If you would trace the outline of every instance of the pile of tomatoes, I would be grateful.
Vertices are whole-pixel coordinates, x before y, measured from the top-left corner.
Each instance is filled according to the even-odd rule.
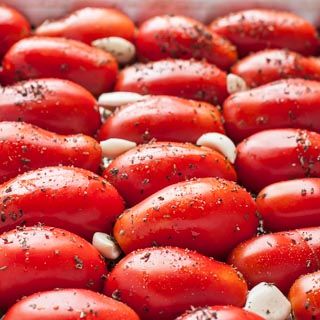
[[[244,309],[249,289],[262,282],[273,284],[290,300],[293,315],[297,320],[320,319],[320,81],[319,39],[315,27],[292,13],[258,9],[238,12],[214,20],[207,26],[190,18],[170,15],[154,17],[136,27],[128,17],[115,9],[85,8],[59,20],[46,22],[33,29],[22,15],[9,6],[0,6],[0,179],[0,308],[6,320],[43,320],[108,319],[121,320],[270,319],[268,313],[263,315]],[[199,138],[208,132],[222,139],[219,145],[201,145]],[[114,147],[117,151],[111,159],[102,159],[113,152]],[[109,257],[107,253],[109,244],[114,251]],[[107,93],[118,92],[113,98]]]

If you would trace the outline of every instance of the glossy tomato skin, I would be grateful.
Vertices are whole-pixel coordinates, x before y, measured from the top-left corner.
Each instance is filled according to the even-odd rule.
[[[210,25],[211,30],[227,38],[237,47],[239,54],[243,56],[253,52],[259,51],[268,48],[284,48],[306,55],[312,55],[317,53],[318,49],[317,31],[309,22],[300,17],[288,12],[263,9],[252,9],[237,12],[214,20]]]
[[[290,290],[289,295],[289,299],[291,303],[294,316],[296,320],[303,320],[307,319],[318,320],[320,319],[320,271],[302,276],[294,282]]]
[[[105,122],[100,129],[98,137],[100,141],[110,138],[120,138],[134,141],[139,144],[148,142],[153,139],[160,141],[172,141],[196,143],[197,139],[203,134],[209,132],[213,132],[224,133],[222,118],[218,108],[207,103],[170,96],[151,96],[140,101],[129,104],[117,109]]]
[[[223,115],[225,122],[225,127],[229,137],[235,142],[239,142],[253,134],[267,129],[288,128],[297,128],[313,130],[320,133],[320,111],[318,107],[320,98],[320,83],[316,81],[305,80],[301,79],[287,79],[278,81],[250,90],[236,93],[232,95],[224,102],[223,109]]]
[[[156,320],[173,319],[192,306],[196,307],[217,304],[228,304],[240,307],[244,304],[247,292],[247,287],[245,282],[233,268],[223,263],[214,260],[195,252],[173,247],[160,247],[156,248],[149,248],[133,252],[121,260],[111,272],[105,283],[104,293],[110,296],[117,297],[134,309],[142,320],[152,319]]]
[[[286,294],[295,280],[302,275],[319,270],[320,242],[320,227],[307,228],[290,231],[264,235],[246,241],[235,248],[229,257],[228,262],[237,268],[243,275],[249,286],[252,287],[261,282],[266,282],[275,284],[280,290]]]
[[[114,185],[129,206],[136,204],[152,194],[160,190],[169,185],[193,178],[210,177],[218,177],[230,180],[235,181],[237,177],[234,169],[224,156],[217,152],[205,147],[199,147],[189,144],[165,142],[157,142],[139,146],[119,156],[108,166],[103,175],[110,183]]]
[[[237,157],[235,165],[239,179],[246,188],[257,193],[266,186],[276,182],[307,177],[320,177],[319,153],[320,147],[320,134],[306,130],[294,129],[274,129],[272,130],[267,130],[257,133],[240,143],[237,147]]]
[[[65,320],[77,320],[82,318],[88,320],[103,320],[107,319],[128,320],[139,320],[139,318],[133,310],[124,304],[115,300],[93,291],[82,289],[61,289],[59,290],[36,293],[18,302],[10,308],[6,314],[5,319],[10,320],[24,319],[33,320],[50,320],[54,319]]]
[[[116,78],[118,66],[112,55],[104,51],[74,40],[61,38],[39,37],[31,37],[17,42],[6,54],[3,60],[3,70],[1,76],[2,84],[9,85],[19,81],[30,79],[51,77],[70,80],[79,84],[95,95],[112,90]]]
[[[124,203],[118,192],[107,181],[95,174],[89,171],[77,168],[67,167],[47,167],[23,174],[1,185],[0,186],[0,233],[7,231],[19,225],[24,225],[33,226],[40,222],[46,225],[63,228],[91,241],[94,233],[98,231],[102,232],[111,233],[116,217],[120,215],[124,209]]]
[[[50,132],[29,124],[17,122],[0,122],[0,183],[6,181],[24,172],[48,166],[65,165],[79,167],[94,172],[98,171],[101,159],[101,148],[97,141],[90,137],[82,134],[65,136]]]
[[[57,229],[50,227],[29,227],[10,231],[0,236],[0,263],[1,267],[0,278],[0,293],[2,298],[0,304],[0,308],[4,310],[16,302],[16,300],[26,295],[41,291],[50,290],[57,288],[87,288],[94,291],[100,291],[103,284],[103,278],[107,272],[105,263],[95,248],[88,242],[76,235],[61,229]]]
[[[257,87],[267,83],[282,79],[293,78],[300,78],[320,81],[320,62],[317,58],[311,57],[305,57],[297,53],[291,51],[278,49],[271,49],[258,52],[250,55],[240,60],[233,66],[231,71],[245,80],[248,86],[253,87]]]
[[[115,87],[115,91],[125,91],[136,92],[141,94],[170,95],[190,99],[204,101],[215,104],[222,103],[228,95],[226,85],[226,73],[215,66],[203,61],[172,59],[166,59],[154,62],[150,62],[145,64],[140,63],[127,67],[120,72]]]
[[[237,307],[231,306],[211,306],[213,307],[197,308],[187,312],[175,320],[215,320],[213,319],[222,320],[264,320],[260,316],[256,314],[251,312]]]
[[[136,41],[137,51],[140,58],[147,60],[155,61],[167,58],[178,58],[187,59],[194,58],[200,60],[204,59],[222,69],[228,69],[237,61],[237,53],[235,48],[230,42],[219,35],[211,31],[201,23],[188,17],[180,16],[165,15],[154,17],[146,21],[140,26]]]
[[[123,213],[118,219],[114,228],[114,236],[122,249],[126,253],[141,248],[151,247],[155,244],[162,246],[168,245],[191,249],[203,254],[219,259],[226,257],[237,244],[254,236],[258,226],[258,219],[256,215],[256,205],[250,194],[233,182],[216,178],[204,178],[196,180],[183,182],[166,187]]]
[[[89,7],[77,10],[67,16],[57,20],[47,21],[35,29],[35,36],[63,37],[80,41],[90,45],[92,41],[101,38],[114,36],[124,38],[132,42],[134,38],[135,28],[134,23],[125,15],[116,9],[106,8],[98,8]]]
[[[29,23],[24,16],[22,16],[19,12],[12,8],[4,5],[0,5],[0,61],[12,45],[18,41],[24,38],[29,36],[31,32]]]
[[[0,94],[0,121],[21,121],[33,124],[47,130],[62,134],[72,134],[81,133],[93,136],[99,128],[101,123],[100,116],[95,98],[86,90],[75,83],[65,80],[49,78],[45,79],[31,80],[19,83],[12,86],[4,87]]]

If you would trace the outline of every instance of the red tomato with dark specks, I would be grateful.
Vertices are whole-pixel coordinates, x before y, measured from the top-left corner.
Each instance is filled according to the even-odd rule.
[[[167,59],[145,64],[140,63],[124,68],[119,74],[115,88],[116,91],[125,91],[136,92],[142,94],[169,95],[181,97],[189,99],[204,101],[215,104],[222,103],[228,95],[226,85],[226,73],[215,66],[203,61],[172,59]]]
[[[214,260],[195,252],[173,247],[161,247],[157,248],[149,248],[133,252],[121,260],[110,273],[105,283],[104,292],[108,295],[118,298],[136,311],[142,320],[152,319],[157,320],[172,320],[186,310],[192,306],[196,307],[216,304],[241,306],[245,303],[247,292],[246,284],[239,274],[231,267],[223,263]]]
[[[103,279],[107,271],[105,263],[96,249],[88,242],[76,235],[61,229],[57,229],[50,227],[30,227],[22,229],[12,230],[0,236],[0,308],[5,309],[9,307],[22,297],[40,291],[51,290],[55,288],[88,288],[94,291],[99,291],[102,289]]]
[[[168,141],[189,142],[196,143],[197,139],[203,134],[209,132],[225,133],[220,112],[216,107],[207,103],[168,96],[151,96],[140,101],[128,104],[116,110],[105,122],[102,126],[99,132],[99,140],[104,140],[110,138],[120,138],[134,141],[139,144],[148,142],[153,139],[161,141]]]
[[[210,177],[218,177],[235,181],[236,177],[235,170],[225,157],[219,153],[206,147],[198,147],[191,144],[158,142],[139,146],[124,153],[111,162],[103,174],[109,182],[115,186],[115,187],[124,198],[129,206],[136,204],[152,194],[162,189],[167,186],[175,183],[193,178]]]
[[[201,23],[188,17],[180,16],[165,15],[154,17],[144,22],[139,29],[136,40],[137,52],[140,58],[155,61],[167,58],[173,58],[188,59],[193,58],[201,60],[204,59],[222,69],[228,69],[237,61],[237,55],[236,48],[230,42],[219,35],[213,32]]]
[[[283,48],[298,52],[305,55],[312,55],[317,53],[318,49],[318,43],[317,32],[314,26],[304,19],[290,12],[261,9],[251,9],[232,13],[224,17],[221,17],[213,21],[210,25],[210,29],[231,41],[237,48],[239,53],[243,56],[251,52],[262,50],[266,48]]]
[[[263,188],[273,183],[281,181],[307,177],[320,177],[320,134],[306,130],[294,129],[276,129],[272,130],[268,130],[257,133],[240,143],[237,147],[237,156],[235,165],[240,182],[251,191],[258,192]]]
[[[116,79],[118,69],[116,61],[112,55],[104,51],[74,40],[60,38],[40,37],[31,37],[20,41],[10,48],[3,59],[3,69],[1,75],[1,80],[3,84],[8,85],[23,80],[39,78],[47,78],[54,77],[73,81],[81,85],[95,95],[98,95],[104,92],[111,91]]]
[[[250,194],[233,182],[215,178],[204,178],[196,180],[174,184],[159,191],[123,213],[118,219],[115,225],[113,234],[123,251],[127,253],[140,248],[150,247],[156,244],[162,246],[168,245],[191,249],[214,258],[225,258],[237,244],[252,237],[256,234],[258,223],[255,203]]]

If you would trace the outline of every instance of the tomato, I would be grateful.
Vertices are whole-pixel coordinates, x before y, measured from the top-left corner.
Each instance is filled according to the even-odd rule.
[[[21,40],[11,47],[3,59],[3,68],[1,76],[2,83],[6,85],[19,81],[29,79],[54,77],[73,81],[83,86],[93,94],[98,95],[104,92],[112,90],[117,74],[117,64],[112,55],[104,51],[74,40],[60,38],[40,37],[33,37]]]
[[[219,177],[235,181],[236,175],[234,169],[227,159],[219,153],[206,147],[199,147],[189,144],[165,142],[159,142],[139,146],[126,152],[118,157],[108,166],[103,175],[121,194],[129,206],[136,204],[152,194],[167,186],[175,183],[193,178],[210,177]]]
[[[168,95],[209,102],[215,104],[222,103],[228,95],[226,85],[226,73],[213,65],[203,61],[172,59],[167,59],[145,64],[137,64],[124,68],[119,74],[115,88],[116,91],[126,91],[135,92],[143,94]]]
[[[119,299],[134,309],[143,320],[152,319],[157,320],[166,319],[171,320],[192,306],[202,306],[218,304],[228,304],[242,307],[246,299],[247,289],[246,284],[237,272],[231,267],[223,263],[214,260],[195,252],[173,247],[161,247],[157,248],[149,248],[133,252],[121,260],[110,273],[105,283],[104,293]]]
[[[50,226],[60,227],[75,233],[91,241],[94,233],[98,231],[110,233],[117,216],[118,216],[124,211],[124,204],[122,199],[116,190],[105,180],[89,171],[77,168],[65,167],[47,167],[26,173],[0,185],[0,233],[11,229],[18,225],[27,225],[31,226],[40,222]]]
[[[281,128],[295,128],[308,129],[320,132],[320,109],[318,108],[320,97],[320,82],[300,79],[288,79],[271,83],[251,90],[235,93],[226,100],[223,106],[223,116],[225,120],[225,127],[229,137],[234,141],[239,142],[257,132],[268,129]]]
[[[175,141],[196,143],[197,139],[203,134],[209,132],[213,132],[224,133],[221,115],[218,109],[214,106],[204,102],[199,102],[192,100],[188,100],[176,97],[166,96],[151,96],[143,100],[128,104],[117,110],[110,116],[102,126],[99,133],[99,139],[104,140],[110,138],[120,138],[130,140],[140,144],[155,139],[162,141]]]
[[[213,319],[222,320],[264,320],[260,316],[256,314],[237,307],[229,306],[211,306],[213,307],[197,308],[187,312],[183,315],[177,318],[176,320],[209,320]]]
[[[167,187],[152,195],[140,203],[124,212],[118,219],[114,228],[114,236],[122,249],[126,253],[141,248],[151,247],[155,244],[162,246],[169,245],[192,249],[209,256],[217,258],[225,258],[238,243],[255,236],[258,225],[258,220],[256,216],[256,205],[250,194],[233,182],[215,178],[203,178],[197,180],[182,182]]]
[[[235,165],[240,182],[251,191],[258,192],[263,188],[273,183],[286,180],[308,177],[320,177],[319,148],[320,150],[320,134],[306,130],[294,129],[275,129],[273,130],[268,130],[257,133],[240,143],[237,147],[237,156]]]
[[[22,297],[36,292],[58,288],[88,288],[94,291],[101,290],[103,283],[103,278],[106,272],[106,266],[104,261],[100,256],[97,250],[88,242],[76,235],[61,229],[57,229],[50,227],[29,227],[10,231],[0,236],[0,293],[1,297],[0,308],[5,309],[11,306],[18,299]]]
[[[31,31],[29,23],[24,16],[14,9],[8,6],[0,5],[0,61],[5,54],[14,43],[24,38],[29,36]]]
[[[94,135],[100,126],[101,122],[96,100],[89,92],[80,86],[67,80],[53,79],[42,79],[38,80],[31,80],[19,83],[12,86],[4,87],[0,93],[0,121],[22,121],[36,125],[47,130],[62,134],[68,134],[81,133],[90,135]]]
[[[146,21],[140,26],[136,41],[137,50],[138,54],[142,59],[155,61],[166,58],[177,58],[188,59],[193,58],[201,60],[205,59],[210,63],[212,63],[222,69],[229,69],[231,65],[235,63],[237,59],[237,53],[235,48],[230,42],[219,35],[211,31],[201,23],[190,18],[182,16],[165,15],[154,17]]]
[[[320,63],[319,59],[312,57],[305,57],[297,53],[287,50],[273,49],[271,50],[266,50],[255,53],[248,56],[239,61],[232,68],[231,72],[243,78],[249,87],[256,87],[277,80],[289,78],[302,78],[320,81]]]
[[[266,48],[285,48],[306,55],[312,55],[317,53],[318,49],[318,45],[317,32],[314,26],[307,21],[300,17],[288,12],[263,9],[252,9],[237,12],[214,20],[210,25],[210,29],[228,39],[235,45],[242,56],[246,55],[251,52],[262,50]]]
[[[71,165],[89,170],[95,172],[99,169],[101,158],[101,148],[97,141],[90,137],[81,134],[64,136],[50,132],[29,124],[16,122],[0,122],[0,181],[1,183],[24,172],[43,167],[53,165]]]
[[[251,288],[261,282],[265,282],[272,283],[285,293],[287,293],[294,281],[301,275],[316,271],[320,268],[319,260],[320,256],[320,228],[316,227],[296,230],[265,235],[248,240],[235,248],[231,254],[228,262],[236,267],[243,275]]]
[[[293,311],[294,316],[296,320],[304,320],[306,319],[319,320],[320,318],[320,272],[316,272],[306,275],[302,276],[294,282],[290,290],[289,295],[289,299],[291,303]]]
[[[135,28],[134,23],[124,14],[117,10],[109,8],[97,8],[87,7],[73,12],[67,16],[57,20],[46,21],[43,24],[36,28],[35,33],[38,36],[61,37],[68,38],[84,42],[90,45],[92,41],[101,38],[114,36],[124,38],[132,42],[134,38]]]

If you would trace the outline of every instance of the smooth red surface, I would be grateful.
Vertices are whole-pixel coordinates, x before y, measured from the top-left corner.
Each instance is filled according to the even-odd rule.
[[[161,141],[168,141],[189,142],[196,143],[197,139],[203,134],[209,132],[225,133],[220,112],[216,107],[207,103],[170,96],[151,96],[143,100],[126,105],[116,110],[105,122],[100,129],[98,137],[101,141],[110,138],[120,138],[130,140],[140,144],[148,142],[153,139]]]
[[[50,290],[57,288],[86,288],[96,291],[102,290],[103,280],[102,276],[106,274],[107,272],[105,263],[96,249],[88,242],[76,235],[61,229],[57,229],[50,227],[29,227],[29,228],[13,230],[0,236],[0,293],[1,297],[0,308],[5,309],[11,306],[18,299],[24,296],[41,291]]]
[[[6,85],[12,84],[18,81],[30,79],[51,77],[70,80],[81,85],[95,95],[98,95],[104,92],[111,91],[115,82],[117,74],[117,64],[112,55],[104,51],[74,40],[61,38],[39,37],[31,37],[17,42],[6,54],[3,60],[3,70],[1,76],[1,82]]]
[[[158,320],[172,320],[192,306],[196,307],[201,306],[220,304],[234,305],[240,307],[245,303],[247,291],[246,283],[234,269],[227,265],[204,256],[198,253],[174,247],[160,247],[158,248],[150,248],[133,252],[121,260],[111,272],[105,283],[104,291],[107,295],[121,297],[121,301],[133,308],[143,320],[151,319]]]
[[[139,63],[125,68],[119,73],[115,88],[116,91],[125,91],[136,92],[141,94],[170,95],[190,99],[204,101],[215,104],[222,103],[228,95],[226,87],[226,73],[215,66],[203,61],[172,59],[167,59],[145,64]]]
[[[81,41],[90,45],[92,41],[101,38],[114,36],[124,38],[133,42],[135,29],[134,23],[125,15],[116,9],[106,8],[96,8],[88,7],[75,11],[67,16],[57,20],[47,21],[35,29],[35,34],[39,36],[62,37]]]
[[[234,169],[225,157],[219,153],[208,148],[195,146],[190,144],[163,142],[142,145],[130,150],[116,158],[107,168],[102,175],[119,191],[129,206],[136,204],[152,194],[162,189],[167,186],[175,183],[193,178],[209,177],[218,177],[230,180],[235,181],[237,177]]]
[[[204,178],[196,180],[174,184],[159,191],[123,213],[118,219],[114,228],[114,236],[122,249],[126,253],[141,248],[151,247],[155,243],[160,246],[168,245],[191,249],[203,254],[219,259],[226,257],[237,244],[254,236],[258,226],[258,220],[256,216],[256,205],[250,194],[233,182],[221,179],[211,178]]]
[[[29,124],[16,122],[0,122],[0,182],[4,182],[24,172],[47,166],[66,165],[80,167],[94,172],[98,171],[101,159],[101,148],[97,141],[90,137],[82,134],[65,136],[50,132]]]
[[[268,130],[257,133],[240,143],[237,147],[237,157],[235,165],[239,180],[243,185],[251,191],[260,192],[262,188],[276,182],[307,177],[320,177],[320,165],[319,161],[320,139],[320,134],[306,130],[294,129],[275,129],[273,130]]]
[[[222,69],[228,69],[237,61],[237,55],[236,48],[230,42],[219,35],[213,32],[203,24],[193,19],[187,17],[181,16],[164,15],[155,17],[145,21],[140,27],[137,35],[136,42],[138,56],[142,59],[155,61],[167,58],[174,58],[187,59],[194,58],[200,60],[204,59]]]
[[[320,96],[320,82],[300,79],[288,79],[278,81],[250,90],[236,93],[232,95],[224,102],[223,109],[223,117],[225,121],[225,127],[228,135],[234,142],[239,142],[253,134],[267,129],[286,128],[296,128],[307,129],[320,132],[320,110],[319,106]]]
[[[81,133],[93,136],[99,128],[101,124],[100,116],[95,98],[84,88],[70,81],[51,78],[45,79],[31,80],[6,87],[0,91],[0,121],[22,121],[36,125],[44,129],[61,134],[70,134]]]
[[[314,26],[302,18],[290,12],[261,9],[251,9],[232,13],[226,16],[218,18],[210,24],[210,29],[227,38],[237,47],[239,54],[246,55],[251,52],[262,50],[266,48],[284,48],[307,55],[312,55],[317,53],[318,49],[318,45],[317,32]]]

